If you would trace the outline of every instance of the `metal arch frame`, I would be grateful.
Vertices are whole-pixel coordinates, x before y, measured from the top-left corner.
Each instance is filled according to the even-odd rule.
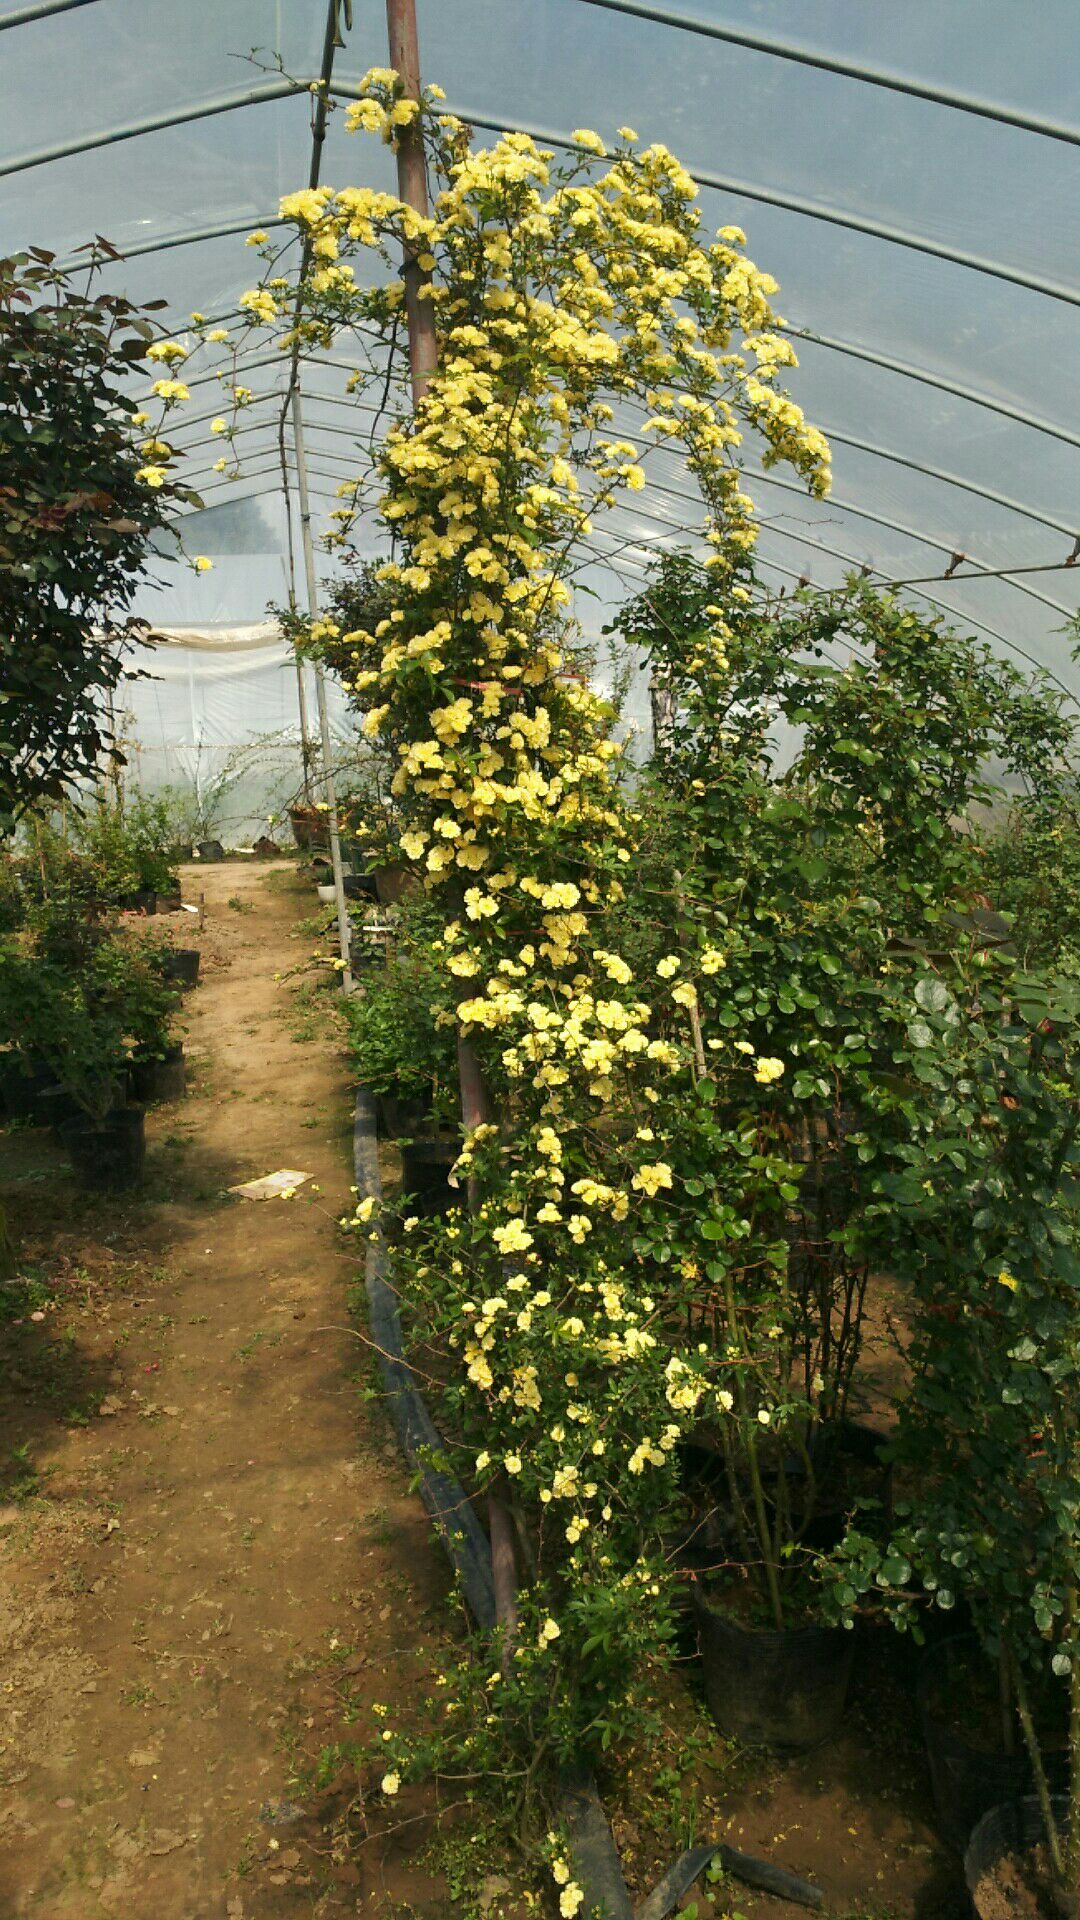
[[[903,467],[1020,515],[1051,530],[1074,539],[1080,530],[1080,522],[1072,524],[1042,513],[1009,496],[981,486],[960,476],[822,425],[827,439]],[[308,397],[327,405],[353,405],[360,411],[367,411],[361,403],[307,388]],[[209,415],[191,417],[187,424],[198,424]],[[326,364],[323,360],[309,357],[307,364]],[[324,427],[320,430],[345,433],[345,429]]]
[[[715,40],[830,73],[1066,143],[1080,144],[1080,128],[1044,115],[1030,113],[956,89],[940,87],[885,68],[841,58],[768,33],[756,33],[639,0],[583,0],[586,4]],[[95,0],[35,0],[0,19],[0,31],[90,4]]]
[[[0,177],[6,177],[82,153],[95,151],[152,133],[230,112],[243,107],[308,93],[310,82],[282,76],[249,87],[229,92],[164,113],[149,116],[70,141],[62,142],[0,161]]]
[[[36,3],[23,6],[0,18],[0,31],[29,24],[54,14],[62,13],[94,2],[94,0],[36,0]]]
[[[904,524],[835,496],[831,502],[838,510],[866,520],[946,554],[951,555],[955,550],[954,546],[937,540],[932,536],[919,532]],[[1060,613],[1067,619],[1073,618],[1073,610],[1040,591],[1006,575],[1002,576],[1012,588]],[[774,475],[756,471],[746,476],[747,485],[753,485],[760,481],[792,493],[801,499],[808,498],[796,482],[788,481]],[[651,485],[653,490],[666,497],[692,504],[703,504],[693,494],[653,478]],[[349,438],[348,429],[323,423],[315,426],[317,432]],[[253,421],[238,431],[246,433],[272,430],[272,421]],[[191,451],[198,447],[222,444],[215,436],[193,443],[189,448],[177,447],[180,453]],[[313,393],[309,396],[323,404],[344,404],[325,394]],[[375,413],[376,409],[363,407],[362,403],[354,402],[359,411]],[[653,444],[641,442],[640,437],[629,433],[628,437],[640,444]],[[1058,523],[1058,530],[1066,532],[1072,531]],[[338,458],[329,451],[324,455],[328,459]],[[853,564],[864,564],[853,557]],[[1016,511],[1024,512],[1024,508],[1014,507]],[[1002,501],[1001,504],[1012,506],[1010,502]],[[962,486],[966,483],[957,481],[956,485]],[[196,468],[192,471],[197,474],[201,469]],[[868,446],[867,451],[878,451]],[[919,467],[919,471],[931,471]],[[969,489],[975,492],[982,491],[977,489]],[[974,560],[976,566],[982,564]],[[1003,636],[998,636],[1006,644]]]
[[[1037,276],[984,256],[953,248],[922,235],[796,195],[783,194],[763,186],[699,169],[693,176],[700,185],[808,217],[937,258],[1070,305],[1080,306],[1080,289]],[[0,163],[0,177],[5,177],[59,160],[237,109],[309,92],[311,82],[280,76],[253,87],[238,90],[182,108],[10,158]],[[575,143],[563,133],[539,127],[495,121],[463,107],[447,107],[463,120],[496,133],[515,131],[573,152]],[[335,98],[360,98],[358,84],[336,81],[325,90]]]
[[[956,548],[888,517],[854,505],[836,496],[830,496],[829,500],[818,503],[823,506],[834,506],[839,510],[881,526],[887,530],[915,540],[951,557]],[[1075,619],[1075,611],[1033,588],[1010,578],[1008,582],[1017,592],[1022,592],[1070,620]],[[804,499],[808,498],[797,484],[777,477],[770,473],[755,472],[746,476],[748,485],[763,483],[795,494]],[[985,566],[972,556],[968,556],[974,566]]]
[[[951,88],[938,87],[894,71],[824,53],[770,33],[753,32],[635,0],[583,0],[587,3],[611,12],[635,17],[824,71],[1074,145],[1080,145],[1080,128],[1043,115],[1033,114]]]
[[[952,382],[928,370],[915,368],[905,361],[887,356],[861,345],[790,325],[785,326],[785,333],[806,343],[838,352],[876,367],[919,382],[956,398],[960,398],[1080,449],[1080,432],[1072,432],[1053,421],[1026,412],[994,397]]]
[[[687,170],[699,185],[818,220],[951,263],[1073,306],[1080,306],[1080,288],[1046,279],[984,256],[955,248],[885,222],[872,220],[799,195],[788,194],[699,168]],[[579,151],[566,133],[530,124],[498,122],[464,107],[447,103],[446,111],[455,113],[461,120],[490,132],[515,132],[568,151]],[[331,91],[342,97],[359,98],[359,89],[337,82]]]
[[[1078,698],[1053,671],[997,629],[969,615],[954,604],[920,591],[918,597],[937,608],[959,623],[973,627],[1000,643],[1006,650],[1015,653],[1051,679],[1074,705],[1080,705]],[[867,563],[823,542],[805,541],[816,551],[863,571]],[[799,579],[803,576],[755,550],[755,561]],[[779,526],[771,526],[762,532],[778,533],[783,537],[797,542],[804,539],[803,535]],[[593,533],[603,538],[614,537],[605,529],[595,529]],[[884,589],[889,585],[886,577],[880,584]]]
[[[983,633],[1051,679],[1074,705],[1080,705],[1077,697],[1049,667],[994,627],[935,595],[920,590],[917,597],[945,613],[949,618]],[[823,542],[810,539],[804,534],[778,525],[770,525],[761,532],[778,534],[783,538],[803,544],[828,557],[863,571],[867,562]],[[279,484],[281,474],[280,460],[240,478],[254,480],[272,476]],[[794,579],[802,578],[800,574],[758,552],[755,556],[761,563]],[[278,484],[254,489],[235,498],[259,498],[275,495],[281,490]],[[309,464],[309,473],[329,483],[336,483],[336,476]],[[620,537],[612,529],[596,528],[593,537],[612,540]],[[339,497],[329,484],[314,490],[330,501]],[[239,485],[239,480],[212,483],[203,491],[212,492],[225,485]],[[642,514],[641,506],[626,504],[622,510]],[[657,521],[657,525],[670,526],[671,531],[678,532],[679,528],[673,523]],[[640,542],[631,541],[625,544],[642,545],[645,552],[652,550]],[[605,564],[604,555],[597,555],[599,562]]]
[[[959,399],[1080,449],[1080,432],[1072,432],[1053,421],[1027,412],[995,397],[913,365],[909,362],[884,355],[855,342],[845,341],[787,323],[783,332],[792,338],[844,354]],[[140,242],[116,251],[120,259],[124,260],[250,231],[253,222],[263,227],[290,225],[278,215],[254,215],[249,219],[191,230],[154,241]]]
[[[1075,525],[1045,515],[1008,496],[931,465],[825,426],[820,427],[827,440],[856,449],[893,464],[899,465],[1026,517],[1054,531],[1060,532],[1072,539],[1080,534],[1080,521]],[[647,442],[639,436],[629,433],[625,436],[641,445],[663,449],[664,442]],[[632,406],[637,410],[647,411],[640,403],[623,400],[621,404]]]

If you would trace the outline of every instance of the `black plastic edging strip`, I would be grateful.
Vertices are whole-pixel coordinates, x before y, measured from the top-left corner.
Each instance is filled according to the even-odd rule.
[[[494,1630],[497,1617],[489,1543],[459,1482],[434,1463],[445,1447],[405,1361],[397,1297],[385,1277],[387,1248],[378,1228],[367,1243],[366,1276],[369,1322],[392,1420],[405,1456],[417,1475],[419,1491],[457,1573],[470,1611],[484,1631]],[[611,1830],[592,1773],[584,1766],[571,1766],[560,1771],[560,1811],[567,1827],[574,1873],[585,1894],[584,1911],[607,1920],[665,1920],[712,1858],[719,1856],[726,1870],[746,1883],[807,1907],[821,1907],[821,1891],[790,1873],[719,1843],[689,1850],[679,1858],[635,1914]],[[374,1105],[370,1093],[361,1085],[356,1094],[353,1136],[355,1186],[358,1200],[382,1198]]]
[[[367,1246],[366,1285],[370,1326],[391,1416],[401,1447],[419,1479],[419,1491],[458,1575],[466,1602],[480,1627],[491,1631],[496,1621],[494,1590],[487,1540],[459,1482],[432,1462],[443,1450],[443,1444],[404,1358],[398,1301],[385,1276],[386,1245],[378,1230]],[[375,1116],[371,1095],[362,1086],[357,1093],[354,1118],[354,1168],[358,1198],[382,1203]]]

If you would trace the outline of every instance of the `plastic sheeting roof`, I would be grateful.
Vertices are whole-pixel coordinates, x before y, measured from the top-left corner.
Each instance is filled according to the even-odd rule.
[[[834,443],[835,496],[817,505],[785,473],[747,476],[766,527],[758,550],[764,579],[777,586],[803,576],[832,585],[855,563],[888,578],[928,580],[921,593],[1000,648],[1042,663],[1080,694],[1065,624],[1080,607],[1080,572],[1059,571],[1080,532],[1080,30],[1074,1],[910,0],[891,8],[830,0],[454,0],[417,0],[422,70],[480,132],[521,127],[554,142],[582,124],[608,135],[625,122],[669,145],[698,178],[705,221],[745,227],[751,256],[781,281],[780,310],[800,336],[794,396]],[[312,79],[320,72],[327,0],[0,0],[0,172],[9,178],[0,220],[0,252],[39,243],[66,257],[99,232],[127,256],[106,278],[136,298],[166,297],[170,330],[181,330],[191,311],[227,315],[255,273],[241,236],[275,218],[279,197],[308,181]],[[286,373],[263,337],[251,349],[243,479],[224,485],[211,472],[212,382],[179,431],[206,503],[188,547],[215,555],[215,573],[179,583],[148,609],[151,619],[205,625],[257,619],[285,585],[276,515],[267,496],[281,490],[276,430]],[[652,461],[656,484],[611,517],[612,540],[590,583],[609,607],[635,588],[648,548],[690,535],[697,502],[675,459]],[[312,491],[323,508],[349,472],[357,424],[344,395],[345,351],[303,368]],[[383,0],[353,0],[353,23],[332,69],[339,98],[387,54]],[[371,139],[348,138],[330,115],[321,179],[392,187],[392,156]],[[1012,578],[941,579],[954,552]]]

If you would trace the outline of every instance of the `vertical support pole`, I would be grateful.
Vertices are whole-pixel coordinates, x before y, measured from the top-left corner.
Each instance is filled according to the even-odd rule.
[[[403,263],[403,277],[414,408],[420,405],[439,360],[432,300],[422,297],[422,289],[429,284],[430,276],[419,265],[418,248],[407,246]],[[422,91],[415,0],[386,0],[390,64],[401,80],[404,96],[418,100]],[[397,146],[397,179],[400,198],[424,218],[429,212],[424,144],[420,121],[415,121],[401,133]],[[469,1130],[491,1119],[490,1103],[473,1044],[459,1035],[457,1044],[462,1117]]]
[[[407,247],[403,264],[403,279],[414,406],[422,400],[429,380],[437,365],[437,345],[432,300],[421,297],[421,289],[429,284],[430,277],[419,265],[418,254],[423,248]],[[420,99],[421,82],[415,0],[386,0],[390,66],[399,74],[405,98]],[[403,130],[397,144],[397,174],[400,199],[425,218],[429,212],[423,132],[418,120]]]
[[[296,669],[299,716],[301,737],[302,759],[302,789],[306,805],[311,805],[310,771],[312,758],[311,741],[303,661],[298,654],[295,663]]]
[[[342,984],[345,993],[352,992],[353,982],[350,961],[350,925],[345,896],[337,813],[336,788],[333,771],[331,741],[325,691],[325,678],[321,663],[315,660],[315,676],[324,776],[324,793],[328,806],[329,835],[341,956],[343,961]],[[314,621],[318,613],[318,595],[311,527],[310,506],[300,393],[298,383],[293,389],[291,402],[302,542],[309,613]]]

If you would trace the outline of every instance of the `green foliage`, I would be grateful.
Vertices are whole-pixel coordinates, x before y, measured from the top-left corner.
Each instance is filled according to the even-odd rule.
[[[1050,968],[1080,980],[1080,791],[1074,778],[1066,777],[1014,802],[1002,822],[986,835],[985,888],[995,907],[1012,919],[1012,940],[1024,965]]]
[[[354,1062],[359,1078],[373,1093],[429,1099],[447,1119],[457,1110],[457,1072],[453,981],[447,970],[447,954],[440,937],[442,918],[423,899],[409,901],[402,906],[398,938],[388,951],[384,966],[365,972],[362,985],[344,1004]]]
[[[153,537],[167,527],[174,502],[197,497],[169,482],[155,489],[137,477],[143,467],[124,389],[125,375],[144,358],[153,336],[144,312],[119,296],[86,292],[96,255],[75,273],[56,267],[52,256],[38,249],[0,261],[0,684],[0,834],[8,832],[30,805],[56,797],[96,770],[103,749],[115,754],[107,699],[122,676],[124,645],[132,630],[128,611]]]

